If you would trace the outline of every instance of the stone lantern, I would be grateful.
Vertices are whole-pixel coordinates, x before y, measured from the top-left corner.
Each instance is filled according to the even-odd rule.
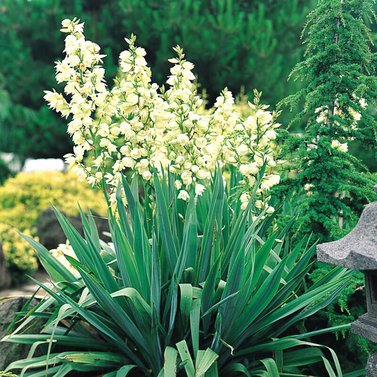
[[[352,332],[377,343],[377,201],[366,206],[355,228],[347,235],[341,239],[333,242],[324,243],[317,246],[317,254],[318,260],[330,264],[342,266],[346,268],[362,271],[365,276],[365,280],[367,304],[367,313],[358,318],[351,326]],[[366,377],[377,377],[377,354],[373,354],[368,361]]]

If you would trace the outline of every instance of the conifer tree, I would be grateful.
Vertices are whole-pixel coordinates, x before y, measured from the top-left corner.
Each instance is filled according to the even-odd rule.
[[[306,51],[303,61],[296,65],[291,75],[296,79],[304,80],[304,85],[302,90],[282,101],[282,105],[303,106],[296,119],[305,119],[306,127],[303,135],[295,138],[291,146],[296,148],[296,159],[297,174],[292,183],[296,190],[305,193],[302,205],[303,231],[311,231],[323,239],[334,238],[347,231],[348,226],[353,226],[363,205],[367,202],[376,198],[373,188],[373,178],[365,170],[360,161],[348,152],[348,144],[357,138],[376,147],[376,121],[370,112],[377,95],[376,56],[371,50],[371,37],[368,25],[375,19],[374,0],[319,0],[317,6],[309,15],[303,33],[305,37]]]

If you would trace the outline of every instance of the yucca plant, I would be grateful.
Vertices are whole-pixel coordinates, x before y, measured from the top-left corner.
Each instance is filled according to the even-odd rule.
[[[82,216],[85,238],[81,236],[62,214],[56,211],[57,217],[77,257],[65,256],[74,268],[69,269],[33,239],[25,236],[35,248],[53,283],[53,288],[40,284],[49,295],[32,309],[19,327],[3,341],[33,345],[28,357],[10,364],[7,371],[21,370],[21,376],[65,376],[77,371],[90,376],[165,376],[211,377],[220,376],[308,376],[310,365],[321,362],[329,376],[343,376],[334,351],[308,340],[316,335],[336,330],[328,329],[300,334],[295,325],[332,302],[348,282],[348,274],[342,269],[334,269],[310,287],[303,289],[304,278],[310,268],[315,247],[304,240],[291,248],[288,237],[292,221],[284,229],[274,230],[272,217],[253,217],[253,198],[246,210],[241,210],[233,172],[226,184],[219,170],[200,198],[191,193],[189,202],[178,199],[173,177],[154,177],[153,185],[145,184],[142,191],[136,178],[129,184],[124,177],[117,194],[117,208],[108,214],[113,244],[106,244],[101,241],[91,214]],[[25,330],[31,322],[42,317],[47,319],[40,334],[27,334]],[[127,208],[123,203],[123,195],[127,201]]]

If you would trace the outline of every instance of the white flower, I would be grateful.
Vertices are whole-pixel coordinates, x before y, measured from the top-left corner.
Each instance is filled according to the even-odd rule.
[[[72,21],[69,19],[64,19],[61,23],[62,27],[64,28],[68,28],[71,24]]]
[[[262,181],[261,185],[261,189],[264,190],[268,190],[275,185],[277,185],[280,181],[280,176],[278,175],[272,175],[268,176],[265,176]]]
[[[185,201],[189,200],[190,196],[187,191],[183,190],[181,190],[178,195],[178,199],[181,199]]]
[[[248,202],[242,202],[241,204],[241,208],[242,210],[246,210],[247,206],[248,206]]]
[[[152,178],[152,174],[151,172],[147,170],[148,171],[144,171],[142,174],[143,179],[146,180],[150,180]]]
[[[344,143],[340,144],[340,145],[338,149],[340,150],[338,151],[344,152],[348,152],[348,145],[347,143]]]
[[[240,197],[241,204],[242,203],[248,203],[250,199],[250,197],[248,193],[243,193]]]
[[[177,138],[177,142],[181,144],[182,145],[186,145],[189,141],[189,139],[187,135],[185,134],[179,134]]]
[[[144,48],[139,47],[137,48],[136,48],[135,52],[138,57],[142,57],[146,55],[146,52]]]
[[[132,159],[137,159],[141,157],[141,150],[137,148],[133,149],[130,153],[130,157],[134,158]]]
[[[127,96],[127,103],[131,106],[135,105],[137,104],[139,100],[139,96],[133,93],[132,93]]]
[[[77,278],[81,277],[79,273],[68,260],[65,256],[68,256],[77,260],[76,254],[75,253],[73,249],[69,244],[68,242],[65,244],[59,244],[57,248],[55,249],[50,250],[50,252],[54,258],[67,269]]]
[[[110,132],[109,127],[107,124],[103,123],[99,126],[98,134],[103,137],[107,137],[108,136]]]
[[[268,130],[265,134],[267,138],[271,140],[275,140],[276,138],[276,132],[273,130]]]
[[[305,184],[304,186],[304,190],[307,191],[308,191],[315,185],[311,184]]]
[[[195,188],[195,192],[196,196],[201,196],[205,190],[205,186],[204,186],[201,184],[196,184]]]
[[[259,168],[257,164],[255,163],[251,163],[249,164],[241,164],[239,169],[241,174],[243,175],[247,175],[252,174],[254,175],[258,173],[259,172]]]
[[[274,207],[270,206],[268,206],[266,210],[266,213],[269,214],[275,213],[273,212],[275,211]]]
[[[270,112],[263,110],[258,110],[256,113],[256,115],[258,119],[262,124],[266,124],[271,122],[272,120],[272,114]]]
[[[84,156],[84,152],[85,152],[83,147],[79,145],[75,145],[73,149],[74,150],[74,154],[76,158],[76,161],[81,162],[83,160]]]
[[[237,148],[237,153],[241,156],[247,155],[250,151],[248,147],[246,146],[248,145],[242,144]]]
[[[332,148],[344,153],[348,151],[348,144],[346,143],[341,143],[337,140],[332,140],[331,145]]]
[[[368,104],[365,98],[360,98],[359,103],[360,105],[363,109],[367,109],[365,108],[369,105]]]
[[[259,209],[263,208],[264,206],[264,204],[262,200],[256,200],[255,203],[255,207]]]
[[[269,178],[269,179],[272,184],[272,185],[276,185],[279,184],[280,180],[280,175],[273,174],[275,175],[271,175]]]
[[[356,122],[360,121],[362,116],[360,115],[362,114],[356,111],[351,108],[349,110],[350,114],[354,119],[355,123]]]
[[[199,169],[197,173],[196,174],[197,178],[202,180],[207,179],[209,179],[211,175],[210,174],[210,173],[203,170],[204,169]]]
[[[192,175],[191,171],[186,170],[182,172],[181,177],[183,184],[187,186],[191,184],[192,182]]]

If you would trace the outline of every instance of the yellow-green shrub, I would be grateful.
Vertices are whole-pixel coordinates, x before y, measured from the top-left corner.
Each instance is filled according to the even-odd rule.
[[[8,266],[10,267],[11,272],[22,272],[26,273],[35,271],[38,266],[37,260],[35,256],[34,250],[29,244],[29,243],[22,238],[14,227],[4,224],[0,224],[0,235],[4,254],[6,258]],[[25,234],[31,235],[29,230],[25,230]]]
[[[93,190],[84,182],[79,182],[76,175],[71,173],[49,172],[39,172],[35,173],[20,173],[6,181],[0,188],[0,239],[3,244],[5,256],[11,271],[30,272],[36,269],[37,265],[36,257],[27,243],[22,240],[15,229],[36,237],[36,223],[41,212],[53,205],[68,215],[78,215],[78,202],[84,210],[90,209],[101,214],[106,214],[106,205],[102,194]]]

